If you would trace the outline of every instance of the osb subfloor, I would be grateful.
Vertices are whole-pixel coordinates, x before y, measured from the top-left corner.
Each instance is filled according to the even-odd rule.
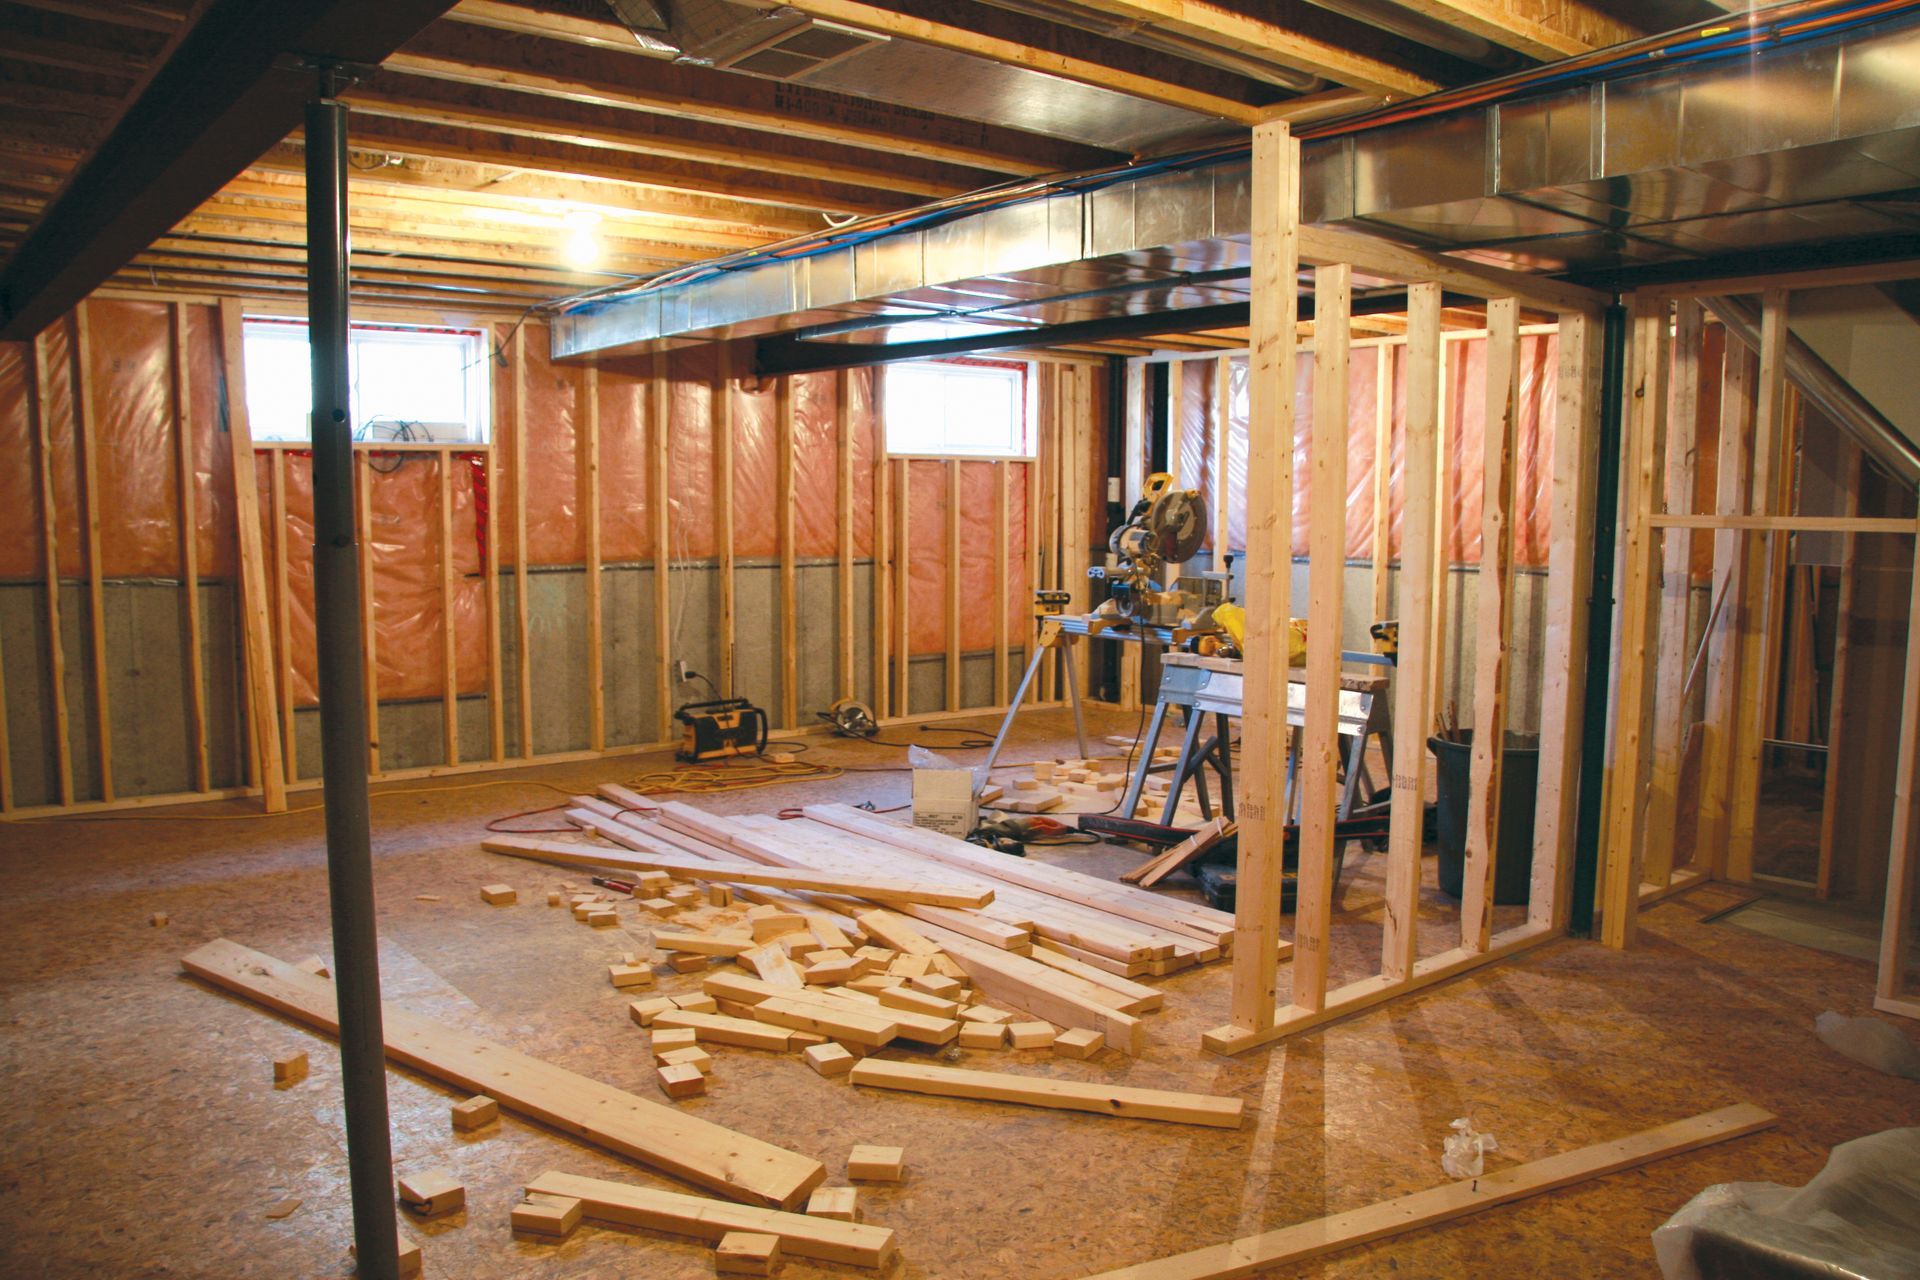
[[[1365,1204],[1440,1183],[1440,1143],[1457,1115],[1498,1136],[1496,1164],[1533,1159],[1745,1099],[1779,1113],[1776,1131],[1294,1269],[1310,1276],[1652,1276],[1647,1234],[1703,1185],[1735,1179],[1806,1180],[1837,1141],[1920,1120],[1920,1090],[1832,1055],[1811,1034],[1822,1009],[1860,1012],[1873,980],[1866,964],[1698,920],[1716,904],[1711,887],[1650,910],[1639,947],[1626,955],[1567,940],[1275,1048],[1227,1061],[1198,1051],[1200,1031],[1226,1020],[1226,966],[1171,977],[1144,1059],[1064,1063],[1039,1054],[965,1054],[976,1066],[1239,1095],[1250,1114],[1237,1132],[862,1091],[815,1077],[797,1058],[721,1049],[712,1093],[686,1109],[823,1160],[836,1184],[854,1142],[903,1145],[910,1168],[904,1185],[862,1189],[867,1218],[898,1229],[901,1277],[1074,1277]],[[0,895],[0,1098],[0,1275],[63,1277],[345,1276],[350,1232],[337,1065],[331,1041],[180,975],[178,957],[220,935],[293,959],[328,949],[325,873],[317,814],[268,820],[63,822],[0,827],[7,893]],[[602,967],[639,938],[585,928],[543,902],[564,873],[475,852],[486,819],[551,800],[534,778],[573,790],[640,772],[631,759],[543,768],[482,788],[463,778],[376,800],[383,976],[391,1000],[653,1098],[644,1043]],[[433,1277],[707,1277],[710,1248],[681,1238],[587,1226],[559,1247],[514,1240],[506,1214],[522,1183],[550,1167],[674,1188],[672,1182],[513,1116],[471,1138],[449,1129],[450,1090],[397,1069],[389,1074],[395,1161],[400,1172],[444,1166],[468,1185],[469,1209],[439,1223],[412,1226]],[[1357,856],[1342,883],[1336,973],[1359,977],[1376,951],[1380,858]],[[829,783],[700,798],[716,810],[765,812],[801,800],[904,801],[905,775],[867,772]],[[1017,761],[1071,749],[1062,716],[1032,716],[1009,751]],[[311,1054],[312,1077],[289,1089],[272,1086],[269,1059],[294,1048]],[[1046,854],[1112,875],[1139,855],[1106,848]],[[516,908],[483,905],[477,887],[504,879],[523,890]],[[892,765],[898,752],[820,748],[816,757]],[[1424,951],[1444,949],[1447,905],[1434,898]],[[789,1262],[791,1278],[864,1273]],[[1134,717],[1095,716],[1097,731],[1132,730]],[[693,989],[698,977],[668,975],[661,990]],[[293,1198],[300,1207],[277,1220],[267,1210]]]

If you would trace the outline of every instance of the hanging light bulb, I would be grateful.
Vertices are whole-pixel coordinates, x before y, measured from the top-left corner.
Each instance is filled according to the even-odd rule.
[[[583,209],[570,209],[561,214],[561,224],[568,231],[563,251],[565,261],[577,268],[589,268],[598,265],[602,252],[602,246],[597,234],[597,228],[602,216],[595,211]]]

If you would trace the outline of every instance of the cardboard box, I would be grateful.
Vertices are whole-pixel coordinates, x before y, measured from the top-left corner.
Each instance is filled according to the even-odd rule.
[[[915,826],[927,828],[957,838],[965,839],[978,824],[978,806],[974,791],[974,779],[971,769],[916,768],[913,773],[913,822]]]

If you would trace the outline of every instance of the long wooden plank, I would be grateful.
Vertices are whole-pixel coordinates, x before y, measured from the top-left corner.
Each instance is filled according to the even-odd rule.
[[[910,548],[912,494],[911,489],[911,462],[900,458],[896,463],[894,486],[894,534],[893,611],[895,664],[892,711],[895,716],[911,715]]]
[[[733,697],[735,666],[736,595],[734,533],[734,452],[732,399],[732,355],[727,343],[716,344],[718,368],[712,391],[712,415],[715,535],[718,562],[720,685],[721,697]]]
[[[374,552],[372,501],[376,473],[369,450],[354,450],[354,468],[356,484],[355,503],[355,528],[359,551],[357,568],[361,615],[361,639],[364,674],[363,692],[368,738],[368,770],[371,777],[381,775],[380,752],[379,684],[377,664],[378,636],[377,604],[374,587]],[[492,700],[497,704],[497,691]]]
[[[1010,532],[1009,528],[1011,463],[1003,459],[994,462],[994,504],[993,581],[992,611],[994,647],[993,666],[994,707],[1005,707],[1009,700],[1009,611],[1008,607],[1010,554]]]
[[[881,718],[888,716],[891,688],[891,663],[894,659],[891,623],[893,571],[890,546],[891,538],[892,468],[885,452],[885,431],[881,423],[883,415],[884,375],[875,375],[875,434],[872,482],[873,490],[872,534],[873,554],[871,578],[872,644],[872,710]]]
[[[39,516],[46,613],[48,620],[47,641],[48,685],[53,712],[53,742],[57,773],[59,805],[66,806],[74,802],[73,777],[70,742],[71,730],[65,679],[65,652],[61,621],[58,532],[58,521],[54,506],[56,495],[53,478],[50,373],[42,334],[31,340],[36,494]]]
[[[505,713],[503,697],[503,658],[501,586],[501,528],[498,516],[499,479],[498,450],[490,446],[484,453],[483,473],[490,509],[496,514],[487,523],[483,569],[485,583],[484,600],[487,634],[487,677],[489,729],[489,758],[496,763],[505,758]],[[377,701],[370,704],[370,724],[377,725]],[[370,583],[366,609],[370,616],[373,604]],[[371,548],[363,540],[363,559],[370,559]],[[368,649],[367,664],[371,676],[372,650]],[[369,469],[367,475],[370,492],[372,473]]]
[[[109,803],[115,798],[104,589],[105,580],[100,507],[99,456],[88,306],[84,301],[74,308],[72,365],[76,372],[73,405],[80,470],[82,537],[87,573],[89,645],[94,692],[95,750],[100,798]]]
[[[961,460],[952,457],[944,462],[945,498],[944,548],[945,574],[945,615],[946,645],[944,710],[953,711],[962,707],[962,687],[961,674],[962,652],[960,635],[962,587],[960,534]]]
[[[1658,579],[1654,571],[1659,534],[1650,523],[1663,475],[1667,407],[1669,315],[1665,297],[1643,294],[1634,302],[1631,378],[1625,459],[1621,480],[1625,524],[1621,550],[1622,576],[1618,647],[1620,674],[1607,803],[1608,817],[1603,853],[1601,940],[1614,949],[1630,945],[1636,931],[1643,842],[1643,781],[1651,766],[1648,729],[1653,700],[1651,650]]]
[[[255,782],[261,789],[266,812],[280,812],[286,809],[286,786],[272,670],[273,648],[253,446],[247,409],[243,349],[243,314],[239,299],[223,298],[219,303],[226,415],[233,482],[239,558],[239,602],[246,683],[246,706]]]
[[[459,763],[458,678],[455,618],[456,568],[453,548],[452,499],[452,473],[458,457],[451,451],[443,451],[437,459],[438,503],[438,543],[440,579],[442,685],[441,708],[444,763],[451,765]]]
[[[1515,440],[1520,399],[1518,304],[1511,298],[1488,302],[1483,466],[1482,566],[1477,581],[1477,625],[1470,788],[1461,910],[1461,946],[1484,951],[1491,939],[1504,765],[1504,745],[1509,714],[1508,676],[1514,583],[1513,531]]]
[[[1393,348],[1384,343],[1376,348],[1374,456],[1372,483],[1373,508],[1371,538],[1372,620],[1391,617],[1390,550],[1390,508],[1393,390]]]
[[[1684,695],[1689,651],[1693,533],[1669,529],[1663,537],[1658,610],[1658,651],[1655,684],[1652,771],[1645,812],[1646,837],[1641,881],[1664,887],[1674,868],[1683,738],[1691,716],[1690,699]],[[1665,506],[1670,513],[1687,513],[1692,509],[1696,466],[1696,435],[1703,337],[1702,308],[1695,299],[1677,299],[1669,398]]]
[[[1098,994],[1083,990],[1084,981],[1021,956],[1010,954],[929,924],[926,932],[959,964],[975,987],[992,997],[1055,1023],[1098,1031],[1109,1048],[1137,1057],[1145,1051],[1145,1029],[1140,1020],[1107,1004]]]
[[[1087,1280],[1233,1280],[1438,1224],[1767,1129],[1776,1124],[1776,1117],[1751,1104],[1738,1104],[1627,1136],[1349,1211],[1166,1258],[1104,1272]]]
[[[1283,122],[1255,127],[1252,162],[1252,286],[1249,384],[1250,406],[1245,583],[1247,649],[1255,653],[1285,654],[1289,629],[1292,507],[1292,442],[1289,430],[1294,400],[1299,240],[1299,145]],[[1240,787],[1235,949],[1229,1031],[1261,1032],[1274,1024],[1284,839],[1288,724],[1286,671],[1279,661],[1250,662],[1245,677]]]
[[[382,1007],[388,1058],[496,1101],[504,1107],[742,1202],[791,1209],[825,1178],[819,1162],[703,1120],[669,1106],[644,1100],[608,1085],[387,1003]],[[339,1029],[332,982],[227,939],[217,939],[182,960],[188,972],[289,1016],[332,1033]]]
[[[1541,734],[1529,922],[1556,930],[1563,929],[1571,904],[1571,868],[1578,802],[1579,742],[1586,675],[1587,601],[1593,570],[1589,536],[1596,499],[1603,326],[1584,313],[1566,313],[1560,319],[1550,500],[1551,504],[1542,671]]]
[[[776,506],[774,517],[777,534],[779,596],[778,605],[778,648],[781,727],[795,728],[798,720],[798,682],[795,422],[791,379],[782,378],[775,384],[776,466]]]
[[[199,524],[197,516],[197,467],[192,408],[190,362],[188,352],[188,314],[184,302],[170,304],[170,406],[174,438],[183,606],[188,723],[194,788],[203,792],[210,790],[210,775],[204,666],[202,651],[202,614],[199,590]]]
[[[893,1229],[804,1214],[757,1208],[550,1170],[527,1184],[527,1193],[559,1196],[582,1201],[584,1217],[623,1226],[644,1228],[716,1241],[731,1231],[779,1236],[784,1254],[871,1268],[885,1268],[897,1253]]]
[[[1824,787],[1816,884],[1816,895],[1823,899],[1830,895],[1833,862],[1842,814],[1840,796],[1844,774],[1838,763],[1852,746],[1852,738],[1862,710],[1856,702],[1849,704],[1854,679],[1853,636],[1857,582],[1861,569],[1861,540],[1858,534],[1843,534],[1834,635],[1828,720],[1825,739],[1829,751]],[[1849,460],[1842,495],[1843,513],[1856,514],[1868,464],[1863,451],[1849,442],[1842,455]]]
[[[1400,649],[1416,658],[1396,671],[1395,718],[1407,731],[1394,735],[1387,881],[1382,936],[1382,973],[1395,980],[1407,977],[1415,963],[1422,858],[1424,842],[1427,748],[1424,740],[1432,670],[1425,658],[1430,640],[1435,532],[1433,515],[1438,423],[1438,369],[1441,353],[1441,290],[1437,284],[1423,283],[1409,286],[1403,478],[1403,524],[1399,593]],[[1382,393],[1391,398],[1390,379]],[[1386,491],[1376,486],[1377,499]]]
[[[1227,1128],[1240,1127],[1244,1103],[1238,1098],[1090,1083],[1052,1078],[923,1065],[868,1057],[855,1065],[849,1078],[856,1085],[942,1096],[1084,1112],[1117,1117]]]
[[[1292,990],[1292,1006],[1318,1010],[1325,1000],[1329,957],[1339,763],[1342,754],[1338,714],[1340,653],[1342,646],[1348,434],[1351,267],[1334,263],[1314,271],[1315,328],[1312,387],[1311,508],[1309,519],[1309,607],[1303,744],[1300,774],[1300,809]]]
[[[577,476],[582,493],[581,519],[586,537],[586,627],[589,733],[590,750],[605,750],[606,738],[603,617],[602,528],[601,513],[599,391],[597,365],[587,365],[583,371],[581,427],[577,448]]]
[[[515,638],[518,747],[521,757],[531,760],[535,753],[532,730],[532,670],[527,519],[528,437],[530,430],[527,417],[525,332],[523,325],[516,325],[511,338],[511,380],[513,403],[513,444],[510,460],[514,492],[515,596]]]
[[[1920,590],[1911,591],[1908,642],[1904,664],[1888,874],[1877,970],[1876,997],[1880,1008],[1906,1003],[1915,880],[1920,879],[1920,839],[1915,838],[1920,825]],[[1920,588],[1920,542],[1916,541],[1913,583]],[[1887,1010],[1912,1016],[1908,1009]]]
[[[1737,531],[1725,530],[1713,534],[1713,580],[1715,596],[1723,602],[1707,639],[1706,698],[1695,844],[1716,876],[1724,875],[1729,835],[1734,736],[1737,730],[1740,704],[1740,639],[1747,602],[1744,539]],[[1744,513],[1750,501],[1752,432],[1758,359],[1747,347],[1729,338],[1724,356],[1716,470],[1715,512],[1727,517]]]
[[[269,506],[273,556],[272,583],[275,617],[276,682],[286,779],[290,784],[300,777],[294,687],[294,659],[292,651],[289,528],[287,501],[287,450],[273,449],[267,452],[269,484]]]
[[[648,436],[649,464],[648,471],[649,517],[653,555],[655,668],[654,679],[657,742],[673,738],[672,607],[670,579],[672,568],[670,485],[671,440],[669,367],[666,352],[653,353],[649,391]]]
[[[855,692],[853,483],[852,372],[842,370],[835,377],[836,489],[836,527],[837,669],[836,698],[854,698]]]
[[[487,852],[579,866],[616,866],[630,869],[663,871],[686,877],[726,883],[745,883],[862,897],[882,902],[904,902],[975,910],[993,901],[993,891],[968,892],[882,877],[841,876],[821,872],[776,870],[757,866],[725,864],[609,850],[575,843],[516,836],[498,836],[482,840],[481,848]]]

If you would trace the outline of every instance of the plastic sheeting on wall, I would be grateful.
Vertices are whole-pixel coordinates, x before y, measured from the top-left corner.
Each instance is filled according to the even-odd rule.
[[[603,367],[597,376],[600,513],[603,563],[633,562],[648,559],[652,554],[650,460],[647,429],[651,382],[647,361],[633,360]],[[537,420],[530,429],[540,430]]]
[[[717,531],[715,525],[712,412],[717,356],[712,347],[700,347],[672,353],[668,360],[670,447],[667,490],[669,505],[670,558],[676,562],[711,558],[717,554]]]
[[[160,577],[179,574],[177,466],[171,397],[171,327],[166,304],[95,300],[86,305],[90,340],[83,358],[87,360],[93,410],[92,437],[98,444],[95,468],[102,496],[111,495],[112,508],[101,506],[101,558],[104,571],[114,577]]]
[[[24,343],[4,343],[0,345],[0,454],[11,461],[0,469],[0,509],[10,536],[0,538],[0,576],[9,579],[34,579],[41,573],[40,518],[37,488],[38,452],[30,406],[30,348]]]

